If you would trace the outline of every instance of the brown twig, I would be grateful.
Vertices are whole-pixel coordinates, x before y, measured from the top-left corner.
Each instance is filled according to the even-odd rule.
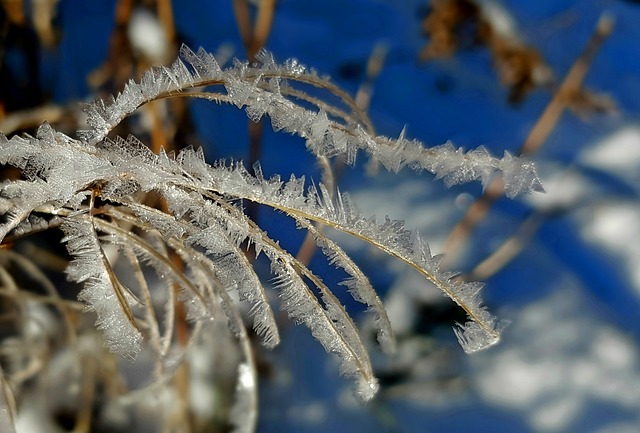
[[[92,353],[84,353],[80,356],[82,373],[80,377],[81,382],[76,421],[74,426],[73,433],[88,433],[91,429],[91,423],[93,416],[93,406],[95,402],[97,372],[98,368],[97,361]]]
[[[252,27],[250,8],[248,0],[233,0],[233,7],[237,25],[244,47],[248,50],[252,40]]]
[[[251,42],[247,48],[248,58],[253,59],[260,49],[265,46],[267,40],[272,28],[276,1],[274,0],[261,0],[258,5],[258,9],[252,36]]]
[[[133,7],[133,0],[119,0],[116,6],[115,13],[115,26],[110,38],[110,45],[106,60],[101,66],[89,74],[87,80],[90,86],[97,89],[107,83],[112,82],[117,88],[121,88],[131,75],[132,71],[131,59],[132,59],[131,47],[127,33],[127,25],[131,18]],[[129,59],[129,61],[123,61],[123,59]]]
[[[469,273],[463,276],[463,279],[469,281],[485,281],[504,267],[510,262],[526,247],[541,225],[544,220],[543,216],[539,213],[535,213],[530,216],[522,223],[517,232],[510,237],[497,249],[489,256],[483,260]]]
[[[157,7],[157,11],[158,17],[160,21],[165,32],[167,41],[170,43],[174,42],[176,38],[176,33],[174,16],[173,14],[172,5],[170,0],[158,0]]]
[[[61,121],[67,117],[74,117],[69,109],[57,105],[49,104],[14,112],[0,118],[0,129],[4,134],[8,135],[20,130],[34,128],[42,124],[44,119],[53,124]]]
[[[575,61],[561,85],[530,132],[527,138],[519,150],[520,155],[531,155],[537,152],[545,142],[556,125],[565,109],[571,104],[572,98],[579,94],[584,79],[593,59],[602,44],[612,31],[613,27],[613,19],[607,15],[603,15],[599,20],[595,30],[582,54]],[[444,244],[445,258],[443,262],[443,267],[449,267],[453,261],[457,258],[477,224],[485,217],[493,204],[504,193],[504,185],[502,177],[497,177],[494,181],[489,184],[482,195],[471,205],[462,219],[452,230]]]
[[[257,54],[265,45],[272,28],[276,1],[274,0],[259,0],[257,8],[257,14],[253,22],[250,7],[248,0],[233,0],[233,7],[239,32],[245,48],[249,62],[255,62]],[[249,143],[248,160],[249,167],[253,167],[259,160],[262,152],[262,138],[264,127],[263,120],[257,122],[249,121],[248,126]],[[248,215],[255,221],[258,214],[258,207],[254,204],[249,204],[247,211]]]

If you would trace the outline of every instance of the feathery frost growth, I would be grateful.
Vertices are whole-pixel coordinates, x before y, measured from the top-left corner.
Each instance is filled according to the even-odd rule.
[[[258,165],[253,176],[241,164],[220,162],[208,165],[201,150],[185,149],[176,154],[153,153],[135,138],[106,137],[120,122],[144,104],[159,99],[181,97],[200,98],[241,107],[253,122],[268,116],[274,129],[296,134],[305,140],[307,149],[318,158],[342,156],[351,164],[360,150],[392,172],[405,168],[429,171],[449,185],[471,181],[487,184],[495,175],[503,176],[506,194],[512,196],[541,188],[531,162],[506,154],[499,160],[482,148],[466,152],[447,144],[429,149],[417,140],[376,136],[370,121],[346,93],[293,60],[277,65],[269,53],[261,52],[258,64],[236,63],[223,69],[212,55],[202,50],[195,53],[183,45],[180,58],[171,67],[158,67],[146,72],[139,83],[130,81],[118,96],[86,105],[89,127],[73,139],[43,124],[35,136],[0,137],[0,164],[14,166],[22,172],[22,179],[2,183],[0,207],[4,214],[0,237],[5,243],[42,229],[60,226],[72,260],[67,270],[68,279],[85,285],[79,297],[97,316],[96,324],[110,350],[132,358],[147,346],[158,358],[157,381],[167,377],[181,357],[176,329],[180,307],[185,309],[193,335],[199,331],[199,323],[223,320],[234,334],[244,358],[238,367],[237,414],[255,407],[256,376],[248,334],[238,305],[246,304],[255,332],[268,349],[279,343],[278,325],[270,305],[271,294],[278,295],[280,307],[295,321],[305,325],[326,350],[338,356],[342,372],[354,379],[358,396],[367,401],[375,394],[378,384],[356,325],[330,288],[302,262],[272,239],[243,211],[242,202],[251,202],[283,212],[309,233],[329,262],[349,275],[343,284],[356,300],[366,305],[378,325],[378,339],[384,350],[393,351],[393,336],[385,309],[366,276],[340,246],[323,232],[323,226],[347,233],[410,265],[466,311],[468,322],[454,331],[465,351],[474,352],[498,342],[501,330],[495,318],[481,305],[480,284],[456,282],[452,273],[440,271],[439,262],[419,235],[404,228],[402,221],[378,220],[361,215],[347,195],[320,184],[307,186],[304,178],[264,178]],[[272,284],[263,284],[245,253],[248,246],[271,262]],[[330,104],[304,91],[306,85],[321,89],[339,103]],[[238,431],[250,431],[255,421],[251,417],[235,423]],[[157,208],[144,198],[152,192],[163,199],[164,206]]]

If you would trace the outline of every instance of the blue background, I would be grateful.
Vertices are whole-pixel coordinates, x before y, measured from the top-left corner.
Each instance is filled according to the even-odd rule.
[[[566,112],[535,159],[543,175],[575,172],[590,190],[576,205],[546,219],[520,256],[488,281],[484,296],[491,310],[511,323],[500,346],[468,358],[456,344],[449,328],[456,318],[448,312],[429,326],[429,316],[419,320],[428,331],[403,334],[401,343],[420,341],[429,348],[415,355],[412,365],[431,365],[435,371],[422,376],[409,368],[385,385],[378,399],[363,407],[352,402],[348,381],[341,379],[333,363],[303,327],[284,326],[284,342],[275,352],[262,354],[278,371],[261,382],[260,432],[523,432],[640,432],[640,390],[616,388],[619,371],[630,385],[640,384],[640,289],[633,278],[629,250],[607,247],[585,234],[595,211],[620,205],[637,210],[639,186],[636,177],[585,162],[584,153],[619,130],[640,127],[640,4],[631,1],[595,0],[502,1],[524,42],[537,48],[560,81],[579,55],[603,11],[616,18],[615,30],[598,54],[584,83],[590,89],[610,95],[618,105],[618,115],[595,115],[586,121]],[[414,0],[331,0],[321,1],[283,0],[278,2],[273,29],[266,46],[279,61],[293,56],[354,94],[363,79],[366,62],[375,45],[384,42],[389,50],[383,69],[375,83],[370,115],[380,135],[397,136],[406,125],[406,135],[433,146],[449,140],[467,149],[483,145],[499,156],[505,150],[516,152],[550,99],[548,91],[533,91],[519,107],[506,103],[507,90],[499,84],[486,49],[466,50],[445,61],[420,63],[415,59],[426,41],[421,35],[419,17],[427,2]],[[349,169],[341,183],[364,211],[404,219],[438,244],[464,212],[466,199],[480,195],[479,184],[446,189],[429,174],[404,173],[366,177],[363,157],[354,169]],[[59,104],[91,98],[85,77],[104,61],[113,24],[114,1],[62,0],[58,6],[57,19],[64,34],[57,50],[42,53],[41,84]],[[177,36],[194,49],[201,46],[211,51],[230,42],[239,58],[244,54],[229,1],[190,1],[174,3]],[[246,159],[247,117],[237,109],[198,102],[191,104],[192,115],[209,158]],[[460,264],[462,270],[489,254],[535,210],[538,203],[526,197],[499,201],[471,241],[473,247]],[[266,175],[310,174],[318,181],[319,174],[301,139],[273,133],[266,124],[261,162]],[[405,269],[359,245],[347,244],[382,295],[402,294]],[[538,387],[520,401],[499,398],[504,385],[504,396],[549,367],[548,375],[571,372],[585,365],[590,373],[569,381]],[[261,218],[269,234],[294,250],[303,235],[266,214]],[[520,371],[496,368],[505,360],[517,359]],[[391,363],[372,349],[375,362],[382,370]],[[639,243],[630,226],[628,245]],[[599,355],[601,349],[612,356],[612,364]]]

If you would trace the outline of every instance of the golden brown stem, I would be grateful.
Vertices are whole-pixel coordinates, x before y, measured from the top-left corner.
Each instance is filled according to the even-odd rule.
[[[592,61],[604,41],[613,29],[613,20],[608,15],[603,15],[599,20],[595,30],[585,49],[575,62],[567,74],[563,82],[532,129],[520,149],[519,155],[531,155],[538,151],[547,139],[571,101],[578,93]],[[487,214],[496,199],[500,197],[504,190],[504,184],[502,179],[499,175],[489,185],[479,199],[475,201],[457,225],[453,228],[444,244],[445,258],[443,262],[443,267],[449,267],[454,259],[458,256],[476,226]]]

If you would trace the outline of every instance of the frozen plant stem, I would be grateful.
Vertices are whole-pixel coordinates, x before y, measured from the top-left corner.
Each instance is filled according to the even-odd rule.
[[[408,264],[460,306],[469,318],[454,331],[466,353],[474,352],[499,342],[501,328],[496,319],[482,306],[479,283],[458,282],[440,267],[440,261],[416,232],[408,231],[401,221],[363,217],[346,194],[321,184],[307,186],[304,178],[265,178],[258,163],[251,174],[242,164],[220,161],[210,166],[201,150],[186,149],[175,154],[155,153],[135,138],[107,138],[112,130],[139,107],[151,101],[172,97],[194,97],[237,106],[255,123],[267,116],[276,131],[285,131],[301,137],[312,154],[324,162],[340,156],[352,164],[361,150],[373,161],[394,172],[406,167],[417,171],[428,170],[448,185],[475,180],[487,185],[497,172],[503,175],[506,195],[512,196],[541,188],[532,162],[508,155],[497,159],[481,148],[466,152],[448,143],[431,149],[403,136],[395,139],[375,135],[369,119],[348,94],[293,60],[278,65],[269,53],[261,51],[253,64],[237,62],[223,70],[213,56],[202,50],[195,53],[183,45],[180,58],[170,67],[152,68],[138,83],[130,81],[119,96],[87,105],[89,128],[73,139],[43,123],[35,136],[0,136],[0,164],[15,166],[24,178],[0,185],[0,204],[4,214],[0,240],[23,237],[42,228],[61,227],[67,249],[73,259],[67,270],[68,279],[84,285],[79,297],[97,316],[96,324],[110,350],[131,358],[148,347],[155,357],[156,383],[167,383],[169,375],[180,375],[178,366],[196,337],[212,322],[233,335],[240,350],[235,405],[230,411],[237,432],[253,431],[257,400],[256,369],[239,304],[247,304],[254,331],[267,349],[279,343],[279,335],[268,292],[276,292],[282,309],[296,322],[305,325],[326,350],[339,358],[341,372],[354,380],[356,394],[363,400],[371,399],[379,388],[368,354],[353,319],[323,280],[270,236],[245,211],[241,203],[251,202],[282,212],[308,233],[329,262],[348,275],[342,283],[355,300],[364,304],[376,322],[378,339],[384,351],[394,351],[394,338],[385,308],[364,273],[338,244],[314,225],[319,224],[351,235]],[[265,285],[243,252],[246,247],[267,257],[273,278]],[[332,105],[304,91],[311,86],[325,91],[341,102]],[[162,210],[147,206],[144,197],[153,192],[163,203]],[[191,324],[187,326],[180,316],[182,310]],[[229,293],[237,293],[237,302]]]

